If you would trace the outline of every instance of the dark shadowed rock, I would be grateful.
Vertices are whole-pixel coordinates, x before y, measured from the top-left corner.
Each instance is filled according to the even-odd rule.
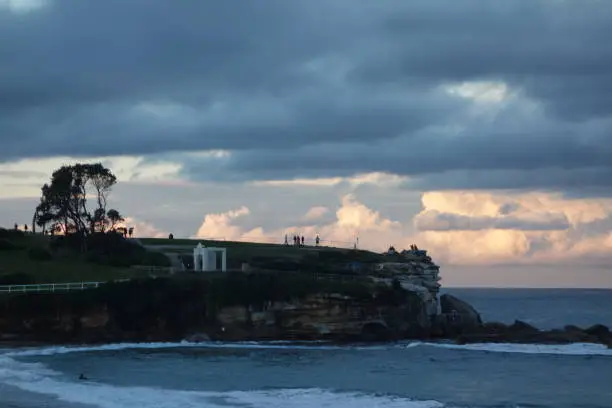
[[[564,327],[564,331],[570,333],[579,333],[583,332],[583,329],[577,326],[573,325],[567,325]]]
[[[457,315],[461,323],[464,328],[473,327],[478,327],[482,326],[482,320],[480,315],[474,307],[452,295],[448,294],[445,294],[440,297],[441,310],[443,314],[451,316]]]
[[[186,341],[194,343],[206,342],[211,341],[211,338],[205,333],[197,333],[192,335],[191,335],[186,338]]]
[[[366,324],[362,327],[361,336],[361,341],[386,341],[393,340],[393,334],[386,325],[378,322],[372,322]]]
[[[518,333],[530,333],[539,332],[539,329],[525,322],[519,320],[515,320],[515,322],[511,325],[506,328],[511,332]]]
[[[593,336],[604,337],[610,336],[610,331],[608,327],[604,325],[600,324],[596,324],[584,330],[584,332],[588,334]]]

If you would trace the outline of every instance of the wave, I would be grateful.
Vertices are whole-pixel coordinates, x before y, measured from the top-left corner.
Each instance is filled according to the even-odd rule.
[[[562,345],[521,344],[511,343],[479,343],[460,345],[449,343],[415,342],[381,345],[332,345],[320,342],[314,342],[306,344],[286,341],[268,342],[234,342],[230,343],[218,342],[209,342],[195,343],[184,341],[180,342],[126,343],[119,343],[91,346],[62,346],[12,350],[0,354],[0,356],[16,357],[47,356],[70,353],[116,351],[135,349],[145,350],[182,349],[186,348],[201,349],[249,349],[288,350],[322,350],[347,351],[351,350],[368,351],[402,349],[421,347],[429,347],[480,352],[503,353],[572,355],[583,356],[612,356],[612,350],[601,344],[585,343],[577,343]]]
[[[86,381],[69,381],[62,374],[49,369],[39,363],[20,362],[6,355],[0,355],[0,382],[27,391],[52,396],[62,402],[91,405],[103,408],[153,407],[158,408],[224,407],[283,408],[290,406],[296,408],[316,408],[337,407],[366,408],[377,406],[392,408],[441,408],[446,405],[436,401],[416,401],[404,397],[350,392],[340,392],[316,388],[218,392],[186,391],[146,387],[123,387]]]
[[[383,350],[392,348],[397,346],[391,345],[367,345],[363,346],[353,345],[349,346],[333,345],[320,342],[312,342],[308,344],[285,341],[263,342],[202,342],[198,343],[183,341],[181,342],[162,342],[140,343],[115,343],[92,346],[57,346],[14,350],[10,350],[0,354],[5,356],[14,357],[47,356],[61,354],[84,352],[113,351],[136,349],[144,350],[149,349],[155,350],[189,348],[257,349],[268,349],[313,350]],[[402,346],[410,348],[410,344]],[[417,346],[418,342],[413,344]]]
[[[424,346],[451,349],[482,352],[505,353],[538,354],[544,354],[586,356],[612,356],[612,350],[601,344],[587,343],[576,343],[561,345],[525,344],[509,343],[478,343],[461,345],[448,343],[419,343]],[[410,346],[414,347],[414,343]]]

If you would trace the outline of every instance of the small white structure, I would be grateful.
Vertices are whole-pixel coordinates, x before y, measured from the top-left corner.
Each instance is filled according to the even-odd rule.
[[[204,247],[200,242],[193,251],[194,269],[196,271],[226,271],[227,263],[227,259],[226,248]],[[220,269],[217,263],[217,254],[221,252],[221,262]]]

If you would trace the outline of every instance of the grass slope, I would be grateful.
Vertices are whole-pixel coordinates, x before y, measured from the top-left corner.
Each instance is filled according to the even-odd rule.
[[[200,239],[176,239],[154,238],[141,238],[140,242],[145,246],[152,249],[158,248],[165,252],[172,252],[187,255],[191,254],[194,247],[199,243],[207,247],[219,247],[227,249],[228,267],[233,268],[239,268],[242,262],[249,262],[255,258],[262,258],[292,260],[300,260],[316,258],[322,260],[342,260],[348,262],[354,261],[371,262],[381,262],[385,260],[382,255],[370,251],[321,246],[312,246],[296,247],[291,245],[234,241],[224,241]]]
[[[0,238],[0,280],[8,275],[22,274],[29,275],[35,283],[51,283],[97,281],[104,281],[142,276],[146,275],[145,271],[140,271],[125,267],[115,267],[88,262],[80,258],[72,256],[56,257],[46,260],[32,258],[29,253],[33,248],[40,249],[49,249],[50,237],[37,234],[11,234],[11,236]],[[11,249],[6,245],[7,241],[15,247]]]

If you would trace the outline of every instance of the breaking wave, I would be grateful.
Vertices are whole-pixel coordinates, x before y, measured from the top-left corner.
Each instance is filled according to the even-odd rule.
[[[70,381],[60,373],[49,369],[39,363],[20,362],[6,355],[0,355],[0,382],[27,391],[52,396],[62,402],[93,405],[102,408],[112,408],[153,407],[157,408],[234,407],[267,408],[314,408],[340,407],[361,408],[379,407],[398,408],[441,408],[445,405],[436,401],[417,401],[402,397],[350,392],[338,392],[317,388],[219,392],[197,391],[186,391],[146,387],[122,387],[86,381]]]
[[[582,356],[612,356],[612,350],[601,344],[587,343],[576,343],[561,345],[522,344],[508,343],[478,343],[462,345],[447,343],[419,343],[420,345],[440,348],[461,350],[483,352],[506,353],[537,354],[571,355]],[[412,343],[413,348],[415,343]]]
[[[389,345],[375,346],[371,345],[361,346],[344,346],[313,342],[308,344],[303,344],[287,341],[265,342],[233,342],[229,343],[221,342],[206,342],[196,343],[183,341],[181,342],[163,342],[141,343],[116,343],[92,346],[63,346],[23,349],[2,353],[2,355],[13,357],[46,356],[61,354],[82,352],[115,351],[134,349],[139,349],[143,350],[191,348],[214,348],[237,349],[273,349],[312,350],[382,350],[394,347]],[[410,343],[403,347],[411,347]],[[412,343],[416,346],[420,343]]]
[[[306,344],[285,341],[269,342],[234,342],[230,343],[218,342],[209,342],[195,343],[184,341],[182,342],[126,343],[120,343],[91,346],[63,346],[10,350],[0,354],[1,356],[14,357],[45,356],[70,353],[116,351],[135,349],[145,350],[182,349],[187,348],[202,349],[207,348],[236,349],[248,349],[331,350],[381,350],[404,349],[420,347],[429,347],[479,352],[508,353],[537,354],[612,356],[612,350],[601,344],[585,343],[577,343],[561,345],[524,344],[506,343],[479,343],[460,345],[450,343],[416,342],[380,345],[334,345],[314,342]]]

